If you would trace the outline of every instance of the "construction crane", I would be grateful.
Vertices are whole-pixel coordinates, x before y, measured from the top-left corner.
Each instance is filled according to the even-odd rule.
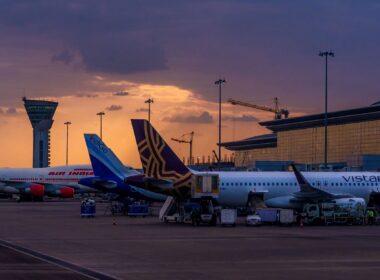
[[[192,130],[192,132],[184,134],[180,137],[180,139],[175,138],[171,138],[172,141],[177,141],[175,142],[189,144],[190,151],[190,158],[189,165],[192,165],[192,151],[193,141],[194,133]],[[187,135],[189,140],[185,140],[182,138],[186,137]]]
[[[246,102],[244,102],[232,99],[228,99],[228,102],[232,104],[233,105],[237,105],[244,106],[260,110],[276,113],[274,119],[276,120],[289,117],[290,112],[286,109],[279,108],[279,104],[277,96],[276,98],[275,96],[274,101],[275,108],[271,108],[266,106],[258,105]]]

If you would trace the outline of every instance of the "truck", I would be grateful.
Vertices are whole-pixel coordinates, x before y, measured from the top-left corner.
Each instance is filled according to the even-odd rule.
[[[342,201],[334,201],[319,203],[309,203],[304,205],[302,213],[303,218],[305,224],[326,224],[324,225],[333,224],[363,224],[365,219],[365,204],[364,204],[353,199],[349,199]]]

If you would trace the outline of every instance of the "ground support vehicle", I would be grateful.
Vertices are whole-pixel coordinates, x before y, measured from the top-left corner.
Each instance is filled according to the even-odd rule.
[[[313,203],[305,204],[303,208],[303,219],[305,224],[326,224],[324,225],[333,224],[363,224],[365,219],[365,205],[357,203],[349,203],[340,204],[333,202],[326,202],[322,203]]]
[[[223,226],[231,225],[232,227],[236,226],[237,216],[237,210],[235,209],[222,209],[220,212],[220,224]]]
[[[179,223],[190,222],[195,226],[202,224],[216,225],[217,217],[217,212],[214,207],[214,205],[219,194],[219,178],[217,174],[204,173],[202,174],[193,175],[191,197],[185,201],[172,197],[168,197],[161,209],[160,208],[159,219],[164,222],[181,222]]]
[[[261,224],[261,217],[258,215],[248,215],[246,218],[246,226],[260,226]]]

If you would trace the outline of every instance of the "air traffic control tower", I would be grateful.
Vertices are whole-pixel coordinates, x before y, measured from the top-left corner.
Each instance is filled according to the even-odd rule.
[[[57,102],[46,101],[40,100],[35,100],[27,99],[25,96],[23,99],[25,108],[31,122],[33,129],[33,168],[48,167],[50,164],[50,129],[53,123],[53,117],[58,104]]]

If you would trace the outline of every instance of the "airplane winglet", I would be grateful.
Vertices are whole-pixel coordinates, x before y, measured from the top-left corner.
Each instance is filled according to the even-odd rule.
[[[295,193],[294,194],[295,197],[299,199],[308,199],[315,200],[326,199],[330,199],[334,197],[333,195],[327,192],[317,188],[313,187],[302,174],[293,163],[291,165],[294,173],[296,177],[298,183],[300,187],[300,191]]]

